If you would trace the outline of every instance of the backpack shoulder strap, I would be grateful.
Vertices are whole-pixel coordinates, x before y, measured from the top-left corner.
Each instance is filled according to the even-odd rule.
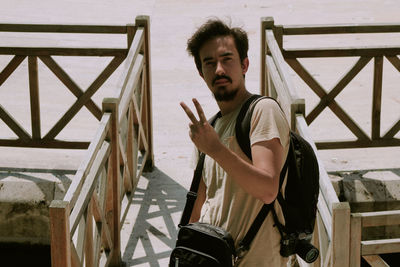
[[[252,159],[249,135],[250,129],[251,119],[253,112],[254,108],[259,101],[263,99],[271,99],[276,101],[274,98],[266,96],[257,95],[253,95],[247,99],[245,103],[243,104],[241,109],[237,117],[236,121],[235,132],[238,143],[243,152],[247,155],[249,159]]]

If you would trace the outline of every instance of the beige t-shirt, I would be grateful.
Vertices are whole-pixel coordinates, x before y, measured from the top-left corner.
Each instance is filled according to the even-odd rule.
[[[247,193],[229,177],[225,171],[211,158],[206,155],[203,173],[203,179],[207,188],[206,193],[206,199],[202,207],[200,221],[221,227],[229,231],[235,241],[236,248],[239,243],[243,239],[262,206],[263,202],[253,197]],[[261,141],[270,140],[274,138],[279,138],[284,150],[284,157],[282,160],[282,168],[285,161],[289,146],[289,127],[284,114],[276,102],[270,99],[263,99],[256,105],[251,119],[250,140],[251,145]],[[240,262],[238,266],[245,267],[267,267],[286,266],[287,258],[282,258],[279,253],[281,237],[276,227],[273,227],[273,221],[271,211],[259,230],[250,247],[250,249]],[[214,127],[224,145],[225,145],[246,161],[251,162],[239,147],[235,135],[235,129],[236,119],[241,107],[239,107],[234,111],[225,115],[218,119]],[[279,205],[276,200],[275,205],[275,209],[281,222],[283,222],[283,217]]]

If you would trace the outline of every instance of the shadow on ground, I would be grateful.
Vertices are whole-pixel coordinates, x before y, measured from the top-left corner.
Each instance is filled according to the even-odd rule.
[[[187,190],[156,167],[152,173],[144,173],[140,180],[132,201],[131,211],[128,215],[123,227],[121,235],[122,242],[126,241],[126,246],[122,245],[122,257],[126,266],[149,266],[153,267],[164,266],[168,266],[169,257],[173,247],[175,246],[177,231],[177,225],[184,207]],[[128,232],[130,236],[125,236]]]

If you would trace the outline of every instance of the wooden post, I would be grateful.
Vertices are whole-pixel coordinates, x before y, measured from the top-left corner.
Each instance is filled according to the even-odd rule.
[[[137,28],[132,24],[128,24],[127,27],[127,50],[129,51],[131,45],[135,35],[136,31]]]
[[[92,205],[92,201],[90,201],[87,207],[85,237],[85,264],[87,267],[94,266],[94,247],[93,245],[94,239],[93,232],[94,234],[93,227],[93,216]],[[94,194],[96,194],[95,191]]]
[[[37,57],[29,56],[28,59],[29,77],[30,97],[31,113],[31,117],[32,139],[40,139],[41,137],[40,109],[39,94],[38,71]]]
[[[70,213],[69,202],[60,200],[53,200],[50,205],[49,209],[50,221],[51,249],[51,257],[52,267],[71,267],[71,240],[70,236],[69,213]]]
[[[313,231],[318,231],[317,235],[318,239],[318,241],[317,239],[313,245],[318,244],[317,248],[318,248],[320,253],[319,258],[317,261],[319,262],[318,265],[314,265],[317,266],[323,266],[326,260],[326,257],[330,241],[328,237],[324,223],[320,213],[318,209],[316,220],[316,224],[317,228]]]
[[[266,32],[265,34],[266,29],[273,29],[274,25],[274,21],[273,17],[262,17],[261,20],[261,54],[260,52],[261,63],[260,76],[261,74],[260,82],[261,80],[260,87],[260,94],[263,95],[269,95],[268,81],[268,71],[266,67],[266,58],[268,51],[268,46],[266,42]]]
[[[293,100],[292,98],[292,102],[290,106],[290,119],[289,123],[292,130],[296,130],[297,128],[296,119],[296,115],[299,114],[301,114],[305,119],[305,100],[303,99],[297,99]]]
[[[314,232],[312,236],[312,244],[320,251],[321,251],[319,239],[319,231],[318,218],[319,215],[317,213],[315,225]],[[318,259],[310,266],[314,267],[320,267],[321,265],[321,254]]]
[[[350,236],[350,207],[348,202],[337,202],[333,203],[332,212],[332,267],[340,267],[349,266]]]
[[[146,137],[148,145],[148,156],[144,166],[144,170],[149,171],[153,170],[154,164],[153,142],[152,119],[152,96],[151,75],[150,42],[150,20],[149,16],[137,16],[135,22],[136,26],[140,27],[144,27],[145,33],[144,51],[145,63],[145,76],[144,74],[145,82],[145,92],[143,92],[146,96],[146,104],[145,109],[141,111],[146,113],[146,121],[142,124],[146,126]]]
[[[279,47],[281,50],[282,52],[283,44],[283,26],[281,25],[275,25],[274,30],[274,34]]]
[[[127,163],[127,167],[129,170],[130,175],[129,179],[132,186],[131,190],[133,191],[135,186],[136,170],[137,163],[136,158],[134,155],[135,151],[134,150],[135,139],[134,122],[134,106],[132,102],[133,101],[130,101],[128,111],[128,125],[127,134],[126,151]]]
[[[350,266],[359,267],[361,263],[361,254],[362,222],[362,218],[360,214],[356,213],[352,214],[351,213],[350,223],[351,221],[350,230]]]
[[[371,117],[372,125],[371,137],[374,141],[374,139],[379,139],[380,135],[381,121],[381,114],[382,92],[382,82],[383,62],[383,58],[384,57],[380,56],[379,57],[375,57],[374,66],[373,92],[372,107],[372,119]]]
[[[119,150],[119,135],[118,100],[117,98],[105,98],[103,101],[103,112],[110,112],[112,115],[110,134],[109,138],[111,143],[110,168],[107,179],[112,179],[106,184],[111,185],[111,190],[108,190],[107,201],[107,218],[110,226],[113,244],[113,248],[110,262],[110,266],[120,266],[121,262],[120,241],[120,201],[120,185]]]

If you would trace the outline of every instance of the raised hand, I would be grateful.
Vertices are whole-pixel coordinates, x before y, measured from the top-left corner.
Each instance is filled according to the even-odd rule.
[[[202,152],[212,157],[215,153],[219,152],[222,145],[217,134],[212,126],[208,122],[205,116],[202,108],[200,104],[196,99],[192,99],[193,102],[199,117],[199,121],[187,105],[183,102],[179,103],[189,118],[191,122],[189,125],[190,130],[189,135],[191,139],[198,149]]]

